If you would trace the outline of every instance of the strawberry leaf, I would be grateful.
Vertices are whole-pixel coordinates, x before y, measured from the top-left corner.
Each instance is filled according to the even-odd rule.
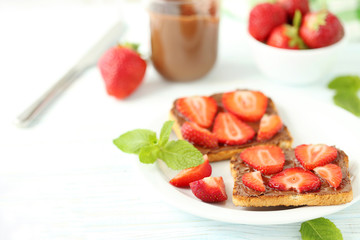
[[[320,218],[319,218],[307,221],[301,224],[300,232],[301,234],[302,240],[327,239],[325,240],[342,240],[343,238],[341,232],[336,226],[334,223],[333,223],[328,219],[322,217]]]

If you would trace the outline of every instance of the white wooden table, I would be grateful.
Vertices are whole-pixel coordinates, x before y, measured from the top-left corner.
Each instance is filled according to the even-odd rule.
[[[212,73],[204,79],[193,83],[181,84],[164,82],[150,66],[144,83],[134,95],[125,101],[117,101],[107,96],[98,70],[93,68],[80,78],[52,107],[35,127],[28,129],[17,129],[11,122],[17,114],[45,90],[86,51],[117,17],[117,11],[110,7],[58,6],[42,8],[0,8],[0,80],[0,135],[0,240],[31,239],[221,239],[300,239],[300,223],[270,226],[255,226],[224,223],[205,219],[180,211],[164,202],[160,196],[145,184],[137,168],[136,157],[123,154],[113,146],[112,140],[123,132],[140,127],[146,128],[151,122],[167,114],[168,107],[155,107],[159,102],[171,101],[184,93],[209,94],[206,86],[224,82],[224,90],[256,85],[260,88],[269,84],[266,79],[258,74],[245,45],[241,27],[235,31],[239,24],[226,18],[222,20],[220,52],[218,62]],[[342,211],[328,216],[341,230],[345,239],[360,239],[360,202]],[[360,45],[355,44],[348,47],[331,77],[343,73],[360,74]],[[331,103],[332,92],[326,89],[326,83],[330,78],[326,78],[323,82],[295,90],[321,101]],[[135,32],[131,31],[134,37],[140,37],[146,44],[147,34],[146,15],[140,15]],[[274,86],[285,91],[287,87]]]

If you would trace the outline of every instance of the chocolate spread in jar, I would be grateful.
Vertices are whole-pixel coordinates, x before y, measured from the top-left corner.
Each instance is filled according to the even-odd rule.
[[[179,1],[161,0],[154,0],[150,6],[150,23],[151,33],[152,61],[155,68],[162,76],[168,80],[175,81],[190,81],[200,78],[208,73],[212,68],[215,63],[217,55],[219,18],[217,13],[218,5],[218,0],[183,0]]]

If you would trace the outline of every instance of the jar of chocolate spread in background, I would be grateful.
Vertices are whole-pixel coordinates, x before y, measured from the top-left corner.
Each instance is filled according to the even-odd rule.
[[[172,81],[189,81],[201,78],[207,74],[215,64],[217,56],[219,19],[219,0],[151,0],[149,7],[151,34],[152,62],[158,72],[166,79]]]

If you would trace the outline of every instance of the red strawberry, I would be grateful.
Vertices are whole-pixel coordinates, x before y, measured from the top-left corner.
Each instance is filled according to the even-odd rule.
[[[171,184],[177,187],[189,187],[189,183],[202,179],[202,178],[210,176],[212,171],[211,165],[210,165],[208,160],[207,155],[204,155],[204,162],[198,166],[182,170],[172,179],[170,181]]]
[[[242,181],[244,185],[248,187],[257,191],[265,192],[265,187],[260,171],[254,171],[256,172],[251,172],[245,173],[242,177]]]
[[[283,152],[281,148],[274,145],[259,145],[261,146],[256,146],[248,148],[241,152],[240,155],[241,159],[248,164],[248,165],[264,174],[273,174],[282,171],[285,161],[285,157]]]
[[[190,187],[194,195],[201,200],[205,202],[213,203],[216,202],[221,202],[227,200],[227,196],[226,194],[224,182],[222,177],[206,177],[202,179],[197,181],[195,181],[190,183]]]
[[[222,94],[222,102],[225,108],[230,112],[234,114],[244,121],[250,121],[252,122],[259,121],[266,111],[267,106],[268,102],[268,98],[262,93],[258,91],[236,90],[238,91],[229,92]]]
[[[276,27],[286,22],[287,18],[285,9],[279,4],[266,3],[262,3],[255,6],[251,11],[249,17],[249,22],[248,31],[253,37],[259,41],[264,42],[268,37],[271,31]]]
[[[191,97],[180,98],[176,102],[176,109],[191,121],[196,123],[200,126],[206,128],[210,127],[212,124],[217,111],[217,103],[213,98],[204,96],[195,96]]]
[[[98,66],[105,83],[106,89],[108,94],[118,99],[123,99],[127,97],[133,93],[139,86],[142,82],[144,77],[147,65],[145,61],[136,51],[137,45],[127,45],[125,46],[117,46],[109,49],[100,59],[98,63]]]
[[[260,121],[259,130],[258,129],[257,140],[259,141],[271,139],[273,136],[279,132],[283,125],[281,118],[277,115],[274,114],[270,115],[265,114]]]
[[[320,179],[316,175],[311,172],[299,167],[295,167],[293,168],[289,168],[271,177],[268,183],[269,187],[282,191],[291,190],[291,189],[295,190],[300,193],[306,192],[315,191],[320,188],[321,184]]]
[[[182,136],[188,141],[197,145],[209,148],[214,148],[218,146],[218,142],[217,137],[213,133],[208,130],[204,128],[199,127],[196,123],[190,122],[186,122],[182,125],[181,130]]]
[[[238,119],[231,113],[222,112],[217,115],[214,123],[213,132],[217,137],[219,142],[228,145],[239,145],[243,144],[247,142],[253,138],[255,134],[255,132],[250,126]]]
[[[292,21],[294,17],[296,9],[297,10],[299,10],[303,16],[310,11],[309,5],[309,1],[307,0],[278,0],[278,3],[286,10],[288,17],[289,20]]]
[[[296,157],[299,161],[306,169],[311,170],[315,168],[316,167],[325,165],[333,161],[337,158],[337,150],[335,147],[331,147],[323,144],[313,144],[309,145],[303,144],[304,145],[300,145],[295,148],[295,155]]]
[[[331,45],[337,42],[343,38],[344,34],[344,29],[341,23],[337,17],[331,13],[327,11],[320,11],[318,12],[313,12],[309,13],[304,16],[302,24],[300,28],[300,35],[308,47],[313,48],[319,48]]]
[[[271,33],[267,41],[267,44],[274,47],[288,49],[305,49],[306,47],[303,41],[299,36],[298,34],[298,30],[293,26],[291,26],[287,24],[283,24],[275,28]]]
[[[314,168],[313,170],[322,178],[326,180],[332,187],[337,188],[340,184],[342,181],[342,171],[340,167],[334,164],[328,164],[323,166]]]

